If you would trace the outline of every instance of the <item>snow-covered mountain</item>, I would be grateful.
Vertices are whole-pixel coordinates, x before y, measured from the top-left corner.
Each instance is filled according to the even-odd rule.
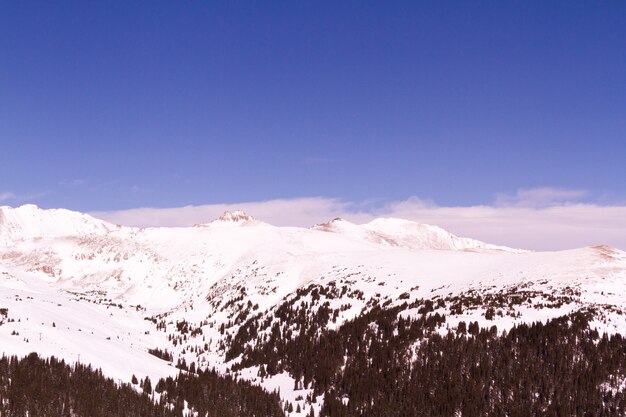
[[[383,245],[410,249],[437,250],[488,250],[518,253],[527,252],[523,250],[489,244],[473,239],[459,237],[439,227],[396,218],[378,218],[364,225],[357,225],[340,218],[336,218],[329,222],[312,226],[316,230],[339,233],[357,240],[368,241]]]
[[[0,207],[0,308],[9,309],[0,319],[0,347],[4,352],[22,354],[34,351],[93,363],[112,376],[127,382],[132,374],[147,375],[154,379],[177,372],[171,364],[148,353],[149,348],[168,349],[177,359],[225,370],[242,359],[226,360],[229,343],[243,325],[257,319],[260,333],[269,332],[273,325],[290,326],[275,316],[283,308],[307,308],[313,313],[323,306],[333,315],[323,326],[334,329],[377,306],[403,306],[401,316],[418,315],[418,307],[410,307],[413,300],[438,300],[433,312],[447,315],[446,328],[474,320],[506,330],[516,323],[547,319],[579,310],[594,310],[596,327],[609,333],[626,331],[626,252],[603,246],[556,252],[535,252],[499,246],[456,236],[438,227],[399,219],[377,219],[361,226],[339,219],[305,228],[271,226],[242,212],[226,213],[214,221],[186,228],[132,228],[114,225],[81,213],[64,210],[44,210],[30,205],[17,208]],[[258,368],[240,369],[240,376],[261,383],[269,389],[280,387],[282,397],[297,403],[292,376],[285,373],[258,378]]]
[[[83,236],[107,233],[119,227],[96,219],[86,214],[60,209],[43,210],[34,205],[24,205],[15,209],[8,206],[0,206],[0,243],[7,247],[16,242],[39,238],[55,238],[65,236]]]

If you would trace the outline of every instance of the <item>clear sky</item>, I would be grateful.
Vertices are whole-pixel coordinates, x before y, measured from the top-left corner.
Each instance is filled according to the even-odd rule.
[[[321,197],[378,206],[415,197],[449,207],[491,204],[501,196],[548,187],[588,203],[623,203],[626,198],[626,1],[500,1],[475,2],[419,1],[240,2],[28,1],[1,2],[0,11],[0,204],[18,205],[26,202],[89,211]]]

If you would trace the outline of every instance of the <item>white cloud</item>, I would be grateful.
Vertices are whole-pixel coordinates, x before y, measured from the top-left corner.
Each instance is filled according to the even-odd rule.
[[[243,210],[252,215],[266,222],[279,226],[308,226],[320,221],[324,221],[328,217],[347,212],[348,204],[335,199],[321,198],[304,198],[300,199],[282,199],[257,202],[249,202],[230,204],[215,204],[179,207],[173,208],[140,208],[107,212],[93,212],[92,215],[113,223],[140,227],[157,226],[190,226],[194,224],[206,223],[218,217],[225,211]]]
[[[445,207],[426,205],[415,199],[392,204],[385,210],[387,215],[438,225],[447,229],[458,235],[471,237],[492,243],[539,250],[552,250],[604,244],[626,249],[626,206],[606,206],[591,204],[560,204],[542,208],[518,206],[489,206]]]
[[[397,217],[440,226],[458,235],[475,238],[491,243],[538,250],[552,250],[604,244],[626,249],[626,205],[603,205],[576,203],[572,201],[587,194],[576,190],[539,189],[535,190],[522,190],[516,194],[517,198],[505,202],[501,196],[496,197],[496,204],[486,205],[447,207],[415,198],[391,203],[374,209],[332,198],[307,198],[274,200],[233,204],[217,204],[171,208],[141,208],[109,212],[91,213],[96,217],[115,223],[142,227],[151,226],[188,226],[198,223],[205,223],[221,215],[224,211],[241,209],[262,220],[278,226],[310,226],[339,216],[356,223],[365,223],[377,217]]]

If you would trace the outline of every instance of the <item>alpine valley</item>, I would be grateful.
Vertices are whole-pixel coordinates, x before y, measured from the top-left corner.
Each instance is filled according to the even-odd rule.
[[[183,228],[134,228],[111,224],[82,213],[27,205],[16,208],[0,207],[0,354],[0,416],[87,416],[215,416],[625,416],[626,410],[626,314],[626,253],[604,245],[556,252],[537,252],[494,245],[454,235],[438,227],[386,217],[359,226],[339,218],[307,228],[275,227],[241,212],[228,213],[211,222]],[[69,393],[50,394],[61,377]]]

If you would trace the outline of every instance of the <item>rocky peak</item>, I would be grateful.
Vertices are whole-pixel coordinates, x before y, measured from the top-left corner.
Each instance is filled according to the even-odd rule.
[[[242,210],[237,210],[232,212],[226,211],[216,220],[217,222],[236,223],[242,223],[256,220],[255,218],[249,215]]]

